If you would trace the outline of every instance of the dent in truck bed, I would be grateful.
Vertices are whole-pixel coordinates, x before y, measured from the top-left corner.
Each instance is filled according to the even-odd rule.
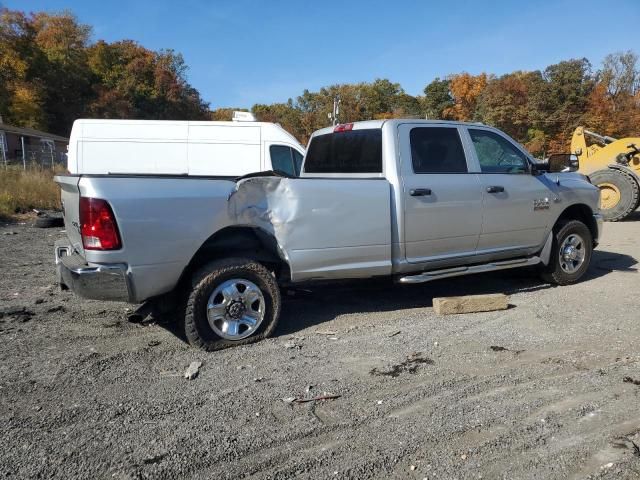
[[[228,201],[228,215],[234,224],[258,227],[275,238],[279,247],[279,255],[290,265],[293,281],[321,278],[355,278],[391,274],[391,238],[390,185],[386,179],[321,179],[287,178],[276,176],[258,176],[239,180]]]

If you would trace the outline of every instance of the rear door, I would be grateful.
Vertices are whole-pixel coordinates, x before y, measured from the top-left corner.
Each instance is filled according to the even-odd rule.
[[[550,203],[554,197],[546,177],[532,175],[527,155],[507,137],[495,131],[480,127],[467,127],[469,138],[480,169],[479,178],[482,186],[483,198],[483,223],[478,245],[478,254],[505,251],[525,250],[541,245],[550,219]]]
[[[448,258],[461,260],[474,255],[482,223],[482,193],[477,174],[470,171],[458,126],[443,124],[400,124],[399,135],[404,203],[404,233],[407,262],[417,263]]]

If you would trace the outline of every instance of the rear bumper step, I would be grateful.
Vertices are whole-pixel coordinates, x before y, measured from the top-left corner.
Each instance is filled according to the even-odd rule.
[[[100,300],[131,301],[132,295],[126,264],[89,265],[81,256],[73,252],[68,244],[56,243],[55,250],[56,268],[60,284],[67,287],[77,294],[85,298]]]
[[[445,278],[471,274],[487,272],[535,265],[541,263],[541,259],[537,256],[524,258],[469,266],[464,266],[446,269],[430,271],[415,275],[404,276],[397,279],[397,283],[408,284],[422,283]]]

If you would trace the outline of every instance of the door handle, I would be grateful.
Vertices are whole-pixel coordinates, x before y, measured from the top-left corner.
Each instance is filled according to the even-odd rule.
[[[505,190],[503,186],[488,186],[486,190],[489,193],[500,193],[505,191],[503,190]]]
[[[427,188],[417,188],[415,189],[411,189],[409,193],[410,193],[411,196],[428,196],[432,194],[431,189]]]

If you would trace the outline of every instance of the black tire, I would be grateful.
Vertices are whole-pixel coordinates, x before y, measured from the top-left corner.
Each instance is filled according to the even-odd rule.
[[[624,219],[636,209],[640,200],[639,189],[637,181],[629,174],[623,171],[614,169],[604,169],[595,172],[589,175],[591,182],[602,190],[605,184],[613,185],[618,190],[620,197],[619,202],[610,208],[600,208],[600,211],[605,221],[615,222]]]
[[[213,351],[235,346],[256,342],[270,336],[275,329],[279,318],[281,307],[281,300],[279,287],[272,273],[262,265],[250,259],[235,258],[211,262],[193,275],[189,291],[185,293],[186,300],[184,304],[184,333],[189,344],[207,351]],[[263,319],[254,332],[246,338],[235,340],[226,339],[219,336],[210,325],[207,316],[207,307],[209,299],[219,285],[231,279],[240,279],[247,280],[258,287],[264,298],[265,310]]]
[[[34,220],[33,226],[37,228],[47,228],[62,227],[64,226],[64,222],[63,218],[59,217],[43,216],[39,216]]]
[[[541,276],[544,281],[559,285],[568,285],[577,282],[584,274],[588,270],[593,250],[593,240],[591,232],[585,224],[577,220],[561,221],[554,227],[553,236],[553,240],[549,263],[541,269]],[[584,256],[582,263],[575,272],[568,273],[563,267],[560,255],[560,248],[564,241],[573,234],[578,236],[583,240]]]

